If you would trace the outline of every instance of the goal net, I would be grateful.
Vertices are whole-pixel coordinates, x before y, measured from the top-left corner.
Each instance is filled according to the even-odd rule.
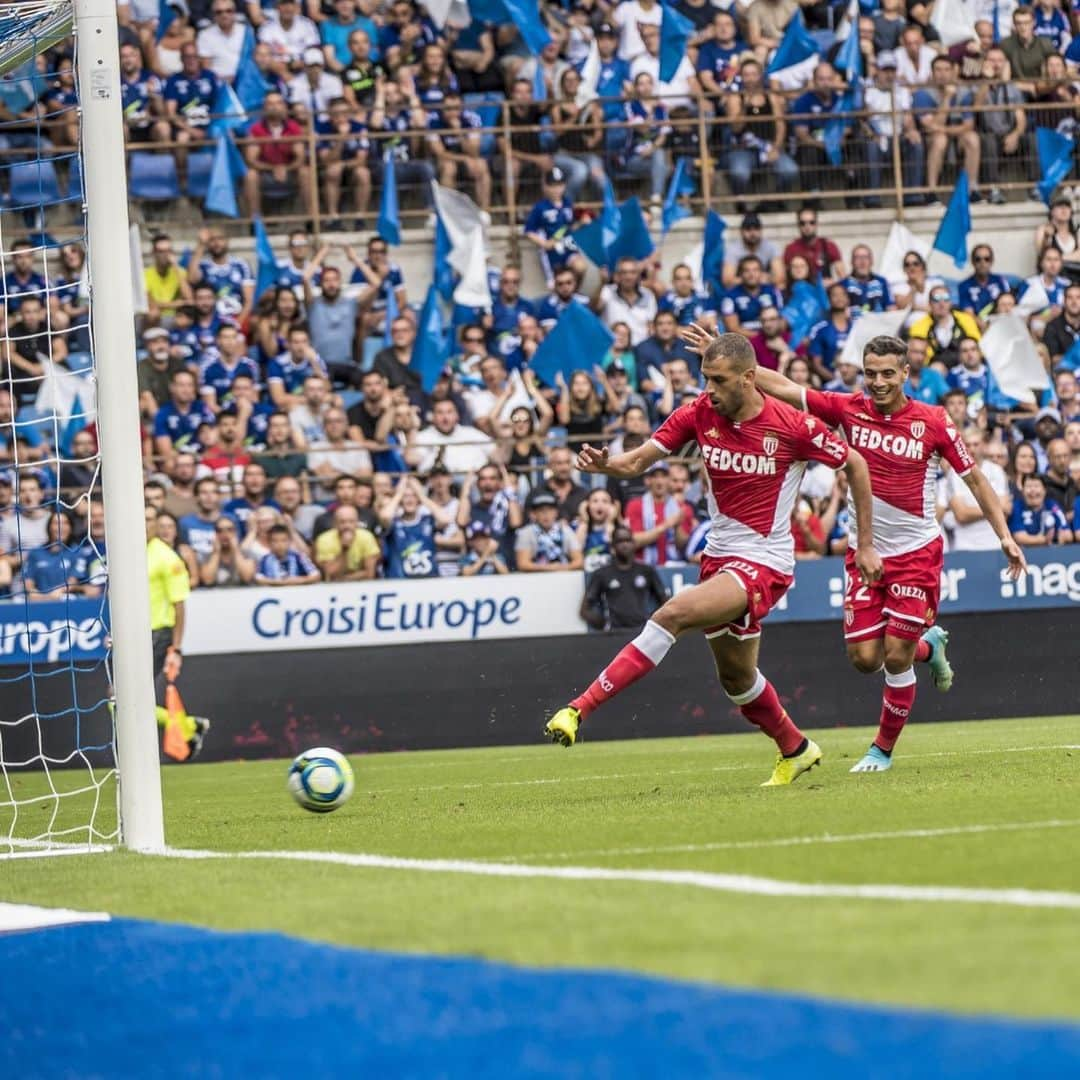
[[[115,444],[138,450],[134,349],[114,6],[107,0],[38,0],[0,5],[0,251],[3,295],[0,310],[0,856],[101,850],[123,839],[117,732],[135,703],[116,694],[113,649],[146,619],[145,592],[135,587],[136,618],[120,628],[110,565],[144,578],[141,485],[129,462],[117,462]],[[153,770],[151,794],[157,782],[156,737],[153,758],[144,752],[140,770]],[[93,196],[107,182],[120,185],[119,199]],[[153,731],[152,699],[138,706]],[[149,662],[149,640],[131,662]],[[102,357],[118,374],[103,371]],[[112,165],[99,159],[112,150]]]

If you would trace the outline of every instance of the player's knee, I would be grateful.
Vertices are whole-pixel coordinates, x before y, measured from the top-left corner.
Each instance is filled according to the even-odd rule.
[[[735,698],[747,693],[754,685],[756,678],[756,668],[748,671],[740,671],[728,670],[722,671],[718,670],[719,680],[724,691],[729,697]]]
[[[651,620],[672,635],[676,637],[688,628],[688,613],[684,605],[679,602],[678,598],[673,598],[667,602],[651,616]]]
[[[853,667],[862,674],[871,674],[880,670],[883,663],[883,656],[879,648],[870,649],[863,647],[853,647],[848,649],[848,658]]]

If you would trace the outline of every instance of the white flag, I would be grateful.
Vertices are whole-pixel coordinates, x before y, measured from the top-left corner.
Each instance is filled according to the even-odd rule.
[[[596,97],[596,89],[600,73],[601,61],[595,37],[590,40],[589,52],[581,71],[581,80],[574,104],[580,109]]]
[[[1050,380],[1023,318],[1013,313],[992,317],[980,343],[983,354],[998,385],[1003,393],[1023,403],[1035,404],[1035,391],[1049,389]]]
[[[1044,311],[1051,306],[1051,301],[1041,281],[1037,279],[1025,289],[1014,310],[1015,314],[1025,317]]]
[[[930,243],[915,236],[905,225],[894,221],[890,229],[880,264],[879,272],[889,283],[891,289],[895,286],[903,286],[906,292],[906,278],[903,268],[903,257],[909,251],[915,251],[925,262],[929,257],[931,247]]]
[[[453,298],[456,303],[467,307],[490,308],[493,303],[488,283],[487,264],[482,230],[478,228],[472,231],[467,238],[462,249],[455,248],[449,260],[458,269],[461,277],[453,293]],[[460,249],[464,251],[464,268],[459,269],[454,259]]]
[[[974,27],[976,16],[967,0],[938,0],[933,5],[929,23],[938,33],[941,41],[946,49],[976,39]]]
[[[837,363],[850,363],[862,369],[862,356],[865,345],[871,338],[881,335],[897,335],[907,315],[907,311],[891,311],[878,313],[864,313],[855,319]]]
[[[468,8],[467,0],[425,0],[425,7],[432,20],[439,29],[444,28],[447,23],[458,28],[462,28],[470,24],[471,18]]]
[[[451,250],[448,261],[461,279],[455,289],[454,297],[457,302],[466,306],[491,306],[491,297],[487,279],[487,255],[486,226],[490,219],[469,197],[461,192],[444,187],[433,181],[432,188],[435,205],[450,240]]]

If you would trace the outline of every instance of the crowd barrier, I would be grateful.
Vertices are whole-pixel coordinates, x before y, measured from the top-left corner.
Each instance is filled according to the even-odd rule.
[[[189,598],[184,649],[187,656],[228,656],[284,652],[580,635],[588,632],[578,613],[584,590],[584,575],[568,573],[415,580],[390,580],[275,588],[248,588],[197,591]],[[1080,607],[1080,544],[1028,552],[1030,572],[1017,583],[1008,579],[1003,558],[996,552],[948,554],[941,581],[941,615],[955,614]],[[92,661],[104,657],[106,633],[100,600],[73,599],[67,602],[0,603],[0,666]],[[842,618],[844,581],[842,559],[830,558],[799,563],[794,586],[769,615],[770,624],[835,620]],[[674,592],[695,582],[697,573],[694,566],[660,568],[666,585]]]

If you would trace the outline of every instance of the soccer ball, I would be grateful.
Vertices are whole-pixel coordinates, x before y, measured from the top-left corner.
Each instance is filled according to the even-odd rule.
[[[352,768],[346,758],[336,750],[326,747],[317,747],[304,752],[295,758],[289,768],[287,782],[288,790],[299,805],[307,810],[318,813],[326,813],[341,807],[351,796],[354,786],[354,776]]]

